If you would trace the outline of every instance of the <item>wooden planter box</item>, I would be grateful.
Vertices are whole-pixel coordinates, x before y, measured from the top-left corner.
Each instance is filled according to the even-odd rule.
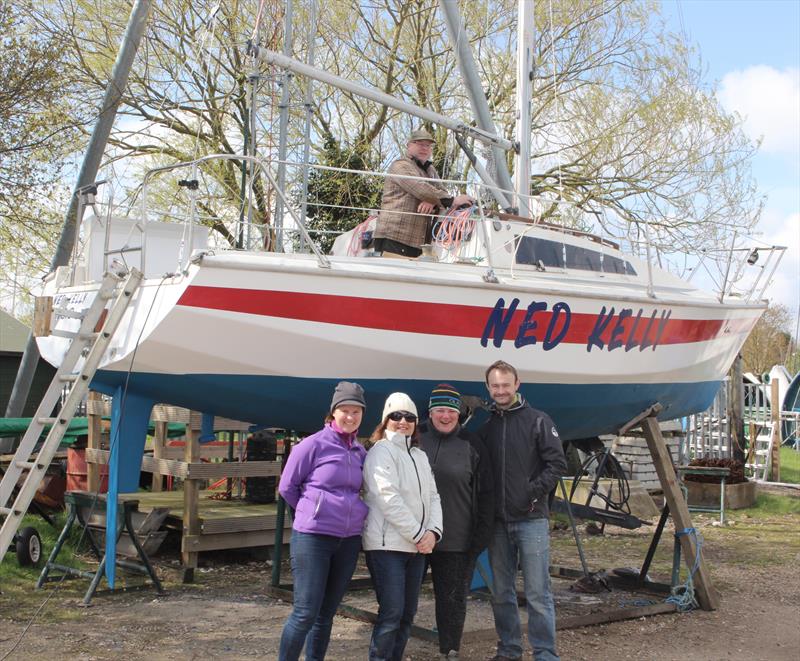
[[[688,503],[690,507],[719,507],[720,501],[720,485],[716,483],[700,483],[686,480],[685,484],[688,491]],[[742,483],[725,485],[725,509],[740,509],[753,506],[756,500],[757,488],[756,482],[752,481]]]

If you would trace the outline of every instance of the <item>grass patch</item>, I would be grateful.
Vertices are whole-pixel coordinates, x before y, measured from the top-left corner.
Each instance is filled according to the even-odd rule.
[[[788,483],[800,484],[800,451],[794,449],[788,446],[782,446],[780,449],[780,481]]]
[[[763,492],[757,494],[756,504],[750,508],[739,510],[732,510],[726,511],[726,516],[730,511],[732,516],[741,515],[751,518],[758,518],[779,515],[800,515],[800,498],[796,497]]]
[[[37,580],[42,568],[54,546],[66,520],[66,513],[58,513],[52,517],[56,524],[55,529],[40,517],[32,515],[26,515],[23,519],[20,530],[28,526],[34,526],[41,537],[42,547],[42,558],[38,566],[33,567],[29,566],[25,567],[20,566],[16,554],[12,548],[5,556],[0,566],[0,585],[4,591],[15,586],[30,588]],[[64,565],[81,569],[85,569],[86,565],[76,553],[76,547],[81,535],[80,526],[74,525],[67,540],[64,544],[58,557],[57,562]],[[89,548],[85,539],[80,546],[84,549]]]

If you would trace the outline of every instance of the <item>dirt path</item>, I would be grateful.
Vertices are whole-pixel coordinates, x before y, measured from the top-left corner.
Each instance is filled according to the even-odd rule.
[[[97,596],[90,608],[79,607],[85,582],[71,582],[53,595],[9,659],[163,659],[186,658],[220,659],[275,658],[282,626],[290,610],[289,605],[265,596],[271,573],[263,562],[208,566],[199,573],[197,585],[180,586],[175,566],[163,560],[158,570],[166,579],[168,594],[159,598],[150,590]],[[765,521],[734,520],[732,527],[717,529],[709,518],[696,522],[706,537],[705,551],[717,587],[722,594],[722,607],[716,611],[665,615],[559,632],[560,653],[565,661],[597,658],[681,660],[746,659],[800,659],[800,629],[797,622],[800,599],[800,536],[797,516],[778,516]],[[648,530],[618,532],[584,539],[592,569],[639,565],[652,533]],[[47,593],[27,591],[0,594],[0,658],[9,651]],[[337,617],[328,658],[345,661],[365,659],[371,625]],[[574,543],[565,531],[555,531],[553,541],[554,564],[577,567]],[[467,630],[492,628],[491,608],[481,600],[470,601]],[[492,635],[462,647],[462,660],[483,660],[495,651]],[[412,638],[406,656],[413,661],[437,658],[435,645]],[[653,569],[662,581],[671,558],[671,542],[661,543]],[[417,619],[419,626],[433,626],[433,601],[426,587]],[[347,598],[353,603],[375,609],[369,590]]]

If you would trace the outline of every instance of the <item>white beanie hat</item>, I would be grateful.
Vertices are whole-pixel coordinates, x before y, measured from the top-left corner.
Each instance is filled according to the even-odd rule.
[[[385,420],[390,413],[398,411],[405,411],[418,416],[416,405],[407,394],[400,392],[394,392],[386,400],[383,412],[382,419]]]

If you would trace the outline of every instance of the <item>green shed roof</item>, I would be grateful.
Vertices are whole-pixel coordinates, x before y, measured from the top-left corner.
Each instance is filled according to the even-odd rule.
[[[9,314],[0,309],[0,351],[9,352],[23,352],[30,332],[29,328]]]

